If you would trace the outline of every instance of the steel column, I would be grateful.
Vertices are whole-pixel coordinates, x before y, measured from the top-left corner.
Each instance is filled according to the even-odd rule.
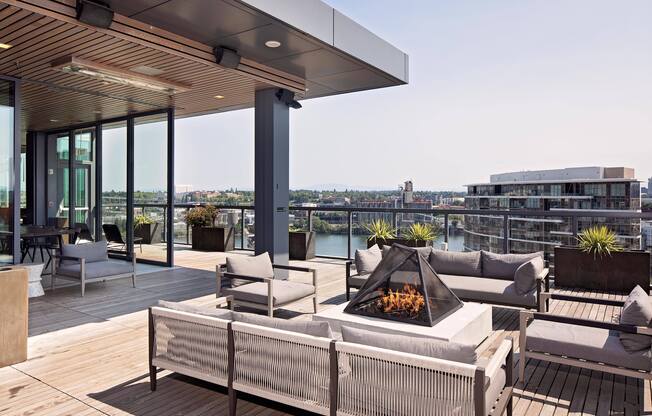
[[[277,89],[256,90],[255,99],[255,210],[256,238],[255,251],[257,255],[268,251],[274,263],[287,265],[289,260],[288,206],[289,198],[289,108],[276,97]]]
[[[175,161],[175,109],[169,108],[167,112],[167,206],[166,229],[167,262],[167,266],[172,267],[174,263],[174,223],[175,183],[175,173],[174,169]]]
[[[127,194],[126,198],[127,208],[126,224],[127,242],[127,257],[130,259],[134,252],[134,246],[133,242],[134,236],[134,167],[134,128],[135,126],[134,117],[127,118]]]

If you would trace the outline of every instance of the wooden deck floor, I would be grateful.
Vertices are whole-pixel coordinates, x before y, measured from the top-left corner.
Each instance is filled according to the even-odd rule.
[[[161,372],[158,391],[150,393],[147,374],[147,345],[146,308],[160,299],[186,302],[199,305],[209,305],[214,298],[214,268],[216,263],[224,260],[224,255],[181,250],[176,253],[178,268],[140,275],[137,289],[132,288],[127,280],[89,285],[85,297],[81,298],[77,287],[60,288],[30,302],[29,361],[0,369],[0,415],[224,415],[227,410],[227,397],[224,389],[167,372]],[[527,368],[527,384],[515,392],[514,414],[518,416],[553,415],[635,415],[652,408],[649,402],[649,384],[632,379],[531,360]],[[323,308],[344,302],[344,262],[329,260],[317,260],[309,263],[294,263],[318,268],[320,273],[320,302]],[[494,331],[485,345],[490,348],[509,335],[518,340],[518,310],[494,306],[493,313]],[[612,307],[564,302],[555,302],[551,305],[554,312],[585,318],[612,320],[620,312]],[[239,415],[296,415],[304,413],[278,404],[245,397],[239,404]],[[279,312],[279,316],[295,319],[310,319],[311,303],[308,301]]]

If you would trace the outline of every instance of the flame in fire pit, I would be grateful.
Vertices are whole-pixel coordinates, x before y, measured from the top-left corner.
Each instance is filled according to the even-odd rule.
[[[425,300],[423,295],[419,292],[415,286],[406,283],[401,290],[394,291],[390,289],[387,294],[381,289],[381,295],[378,299],[378,308],[382,310],[385,313],[406,313],[411,317],[416,318],[425,305]]]

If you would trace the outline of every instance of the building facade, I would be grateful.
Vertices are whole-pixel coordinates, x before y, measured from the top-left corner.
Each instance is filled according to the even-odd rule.
[[[517,212],[566,210],[581,211],[628,211],[641,212],[640,182],[634,178],[634,169],[624,168],[585,167],[551,170],[518,172],[492,175],[489,182],[468,185],[468,194],[465,199],[465,208],[479,210],[504,210],[515,211],[510,217],[509,232],[511,252],[530,252],[542,250],[551,254],[555,245],[571,245],[575,243],[571,218],[559,217],[519,217]],[[503,252],[503,216],[479,215],[465,215],[465,250],[487,250],[495,252]],[[641,222],[637,219],[622,219],[598,217],[578,217],[578,233],[595,224],[605,224],[616,233],[620,242],[624,247],[637,249],[641,248]]]

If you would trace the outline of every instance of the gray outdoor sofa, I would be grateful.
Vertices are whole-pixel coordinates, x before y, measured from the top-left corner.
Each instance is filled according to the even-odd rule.
[[[352,329],[342,331],[343,341],[334,339],[327,322],[287,320],[214,308],[203,309],[173,302],[161,302],[149,310],[149,361],[151,390],[156,390],[158,369],[165,369],[227,387],[229,394],[229,415],[236,415],[238,393],[246,393],[322,415],[357,416],[363,415],[424,416],[465,415],[486,416],[511,415],[513,386],[513,344],[511,339],[503,340],[489,358],[478,359],[473,346],[407,337]],[[216,299],[219,305],[231,304],[232,297]]]
[[[542,312],[546,311],[547,305],[545,293],[549,291],[549,276],[542,252],[523,254],[497,254],[484,251],[468,252],[452,252],[426,248],[417,248],[421,255],[427,258],[431,266],[445,284],[462,300],[535,309]],[[356,250],[356,261],[347,261],[346,266],[346,288],[347,300],[350,299],[350,288],[359,289],[364,284],[384,253],[377,248],[366,250]]]
[[[81,287],[81,295],[84,296],[86,284],[90,283],[130,277],[132,281],[132,286],[136,288],[136,257],[133,253],[130,261],[109,259],[107,241],[101,241],[92,243],[74,244],[64,244],[61,248],[61,255],[54,256],[53,271],[51,278],[51,289],[54,290],[56,278],[79,282]]]

